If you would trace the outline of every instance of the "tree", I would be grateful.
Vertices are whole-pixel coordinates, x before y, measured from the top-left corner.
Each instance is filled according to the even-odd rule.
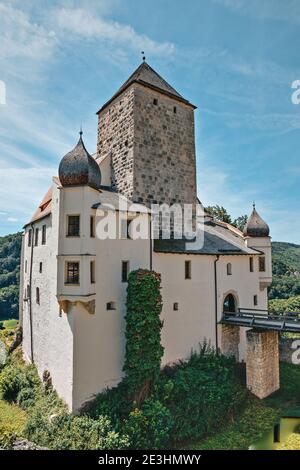
[[[244,231],[243,230],[248,220],[248,216],[247,215],[243,215],[241,216],[240,216],[233,221],[232,225],[239,229],[240,231]]]
[[[123,369],[127,373],[126,381],[130,398],[134,400],[139,407],[149,395],[154,384],[160,372],[161,359],[163,354],[164,349],[161,345],[161,330],[164,323],[160,320],[160,316],[162,309],[162,299],[160,291],[161,287],[161,279],[160,274],[146,270],[140,269],[130,273],[128,279],[126,313],[125,317],[126,323],[126,333],[125,331],[126,344],[125,363]]]
[[[209,206],[205,207],[205,211],[209,214],[213,216],[216,220],[224,222],[231,224],[232,222],[231,216],[229,215],[227,211],[223,206],[215,205],[213,206]]]

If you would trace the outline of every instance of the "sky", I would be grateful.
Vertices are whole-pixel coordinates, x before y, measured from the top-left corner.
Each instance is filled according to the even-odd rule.
[[[106,102],[141,62],[141,51],[145,51],[147,62],[188,100],[195,104],[198,196],[205,205],[222,204],[234,217],[251,212],[253,200],[262,217],[269,223],[273,240],[300,243],[300,151],[300,105],[292,103],[292,83],[300,78],[300,0],[129,0],[42,0],[0,0],[0,236],[18,231],[29,219],[50,185],[52,176],[57,174],[59,161],[77,142],[79,129],[82,122],[86,146],[91,153],[95,153],[97,130],[96,111]]]

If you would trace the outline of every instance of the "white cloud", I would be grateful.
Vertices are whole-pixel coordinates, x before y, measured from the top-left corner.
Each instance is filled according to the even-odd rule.
[[[1,3],[0,6],[0,16],[1,20],[0,35],[0,59],[7,58],[11,59],[19,57],[32,59],[45,60],[52,53],[53,47],[56,43],[55,32],[49,31],[41,25],[31,22],[27,14],[19,9],[14,8],[10,5]]]
[[[151,39],[147,36],[136,32],[130,25],[122,24],[115,21],[110,21],[100,16],[95,16],[91,11],[80,8],[74,9],[61,8],[55,11],[54,16],[59,27],[63,30],[74,35],[88,39],[95,39],[107,42],[110,46],[121,44],[128,48],[140,51],[144,49],[153,55],[171,54],[174,50],[174,45],[168,42],[160,43]]]

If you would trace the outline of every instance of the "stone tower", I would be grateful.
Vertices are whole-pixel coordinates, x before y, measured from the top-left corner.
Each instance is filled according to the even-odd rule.
[[[141,202],[146,204],[157,203],[196,203],[195,138],[194,133],[194,106],[185,99],[175,90],[144,61],[115,94],[98,112],[98,135],[97,158],[102,160],[106,158],[110,158],[112,187],[135,202]]]

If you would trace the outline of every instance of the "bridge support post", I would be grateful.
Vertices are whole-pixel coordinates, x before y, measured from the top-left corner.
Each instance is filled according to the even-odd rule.
[[[270,395],[274,392],[279,389],[280,385],[279,372],[279,349],[278,332],[274,331],[266,331],[248,330],[246,334],[247,340],[247,357],[246,361],[247,383],[247,388],[255,395],[259,398],[262,399]]]
[[[238,326],[234,326],[222,324],[221,327],[221,350],[222,354],[228,357],[234,357],[238,363],[239,360],[239,353],[240,333],[240,329]]]

